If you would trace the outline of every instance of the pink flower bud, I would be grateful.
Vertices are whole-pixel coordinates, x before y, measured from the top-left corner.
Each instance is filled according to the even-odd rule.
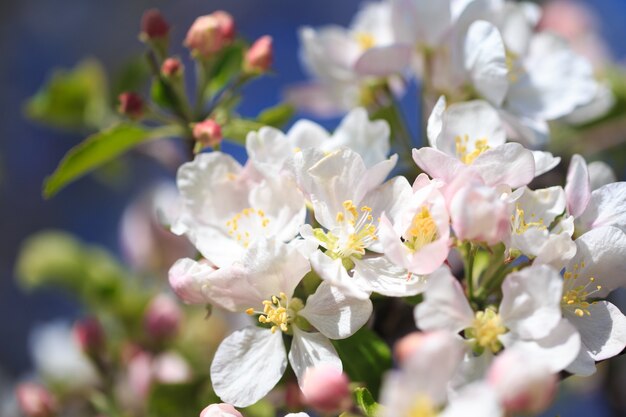
[[[83,351],[88,354],[95,354],[103,349],[105,342],[105,336],[104,331],[99,321],[94,318],[86,318],[75,323],[73,330],[74,336],[78,344]]]
[[[243,417],[241,413],[235,409],[232,405],[224,403],[218,404],[212,404],[203,409],[200,414],[200,417]]]
[[[184,44],[187,48],[191,49],[193,53],[204,57],[208,57],[218,52],[225,46],[231,43],[234,38],[235,32],[234,20],[231,15],[223,11],[217,11],[211,14],[199,17],[194,22],[187,33]]]
[[[157,356],[153,359],[152,366],[152,370],[154,378],[157,381],[164,384],[176,384],[188,382],[192,376],[192,371],[189,365],[181,355],[173,351],[168,351]]]
[[[138,94],[131,92],[124,92],[118,96],[119,104],[118,111],[122,114],[127,116],[133,119],[138,119],[143,115],[144,109],[144,103],[142,98]]]
[[[48,390],[38,384],[30,383],[22,383],[17,386],[16,391],[16,396],[19,407],[24,415],[27,417],[51,417],[55,416],[57,407],[56,402]]]
[[[180,308],[174,300],[168,296],[162,294],[155,297],[150,303],[146,311],[144,319],[144,326],[148,335],[155,340],[160,341],[169,339],[176,335],[178,331],[182,316]]]
[[[270,68],[272,66],[273,58],[272,37],[265,35],[255,41],[245,55],[244,67],[247,72],[259,73],[267,72]]]
[[[528,355],[510,348],[496,357],[487,374],[487,381],[496,391],[504,408],[511,413],[528,413],[534,415],[540,413],[548,408],[554,398],[557,387],[557,376],[549,371],[545,364]]]
[[[141,31],[142,37],[149,40],[166,37],[168,35],[170,27],[158,9],[150,9],[143,14],[141,22]]]
[[[303,377],[302,390],[306,401],[309,405],[322,412],[333,412],[345,409],[349,407],[351,403],[351,396],[348,377],[343,373],[334,367],[326,365],[307,368]]]
[[[504,240],[510,231],[510,219],[512,207],[508,202],[501,198],[499,194],[494,188],[477,184],[468,184],[457,192],[452,199],[450,206],[450,213],[452,226],[457,237],[461,240],[468,240],[485,242],[489,245],[494,245]]]
[[[169,78],[176,78],[181,76],[183,72],[184,67],[181,61],[177,58],[167,58],[163,63],[161,68],[161,72],[164,77]]]
[[[193,129],[193,135],[195,139],[205,147],[214,147],[220,144],[222,139],[222,134],[221,127],[218,123],[211,119],[208,119],[204,121],[196,124]]]

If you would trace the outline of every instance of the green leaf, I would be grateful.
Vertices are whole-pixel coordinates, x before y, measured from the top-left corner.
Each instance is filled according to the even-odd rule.
[[[160,78],[155,78],[152,83],[151,90],[151,96],[154,102],[163,108],[168,109],[176,109],[178,102],[178,100],[173,90],[165,81]]]
[[[375,417],[378,409],[379,405],[375,400],[371,393],[367,388],[360,387],[355,389],[353,394],[356,405],[360,408],[365,415],[369,417]]]
[[[235,118],[228,121],[222,128],[222,132],[224,137],[240,144],[244,144],[246,137],[249,132],[258,130],[265,125],[261,123],[252,120]]]
[[[341,359],[344,366],[344,370],[353,382],[362,382],[373,394],[375,399],[377,397],[381,379],[384,372],[391,368],[392,364],[391,352],[386,343],[382,340],[372,331],[364,327],[349,338],[341,340],[334,340],[333,343]]]
[[[55,70],[46,83],[38,92],[25,103],[25,114],[32,120],[59,128],[80,130],[89,129],[96,129],[106,124],[112,115],[108,102],[108,93],[107,80],[104,70],[98,61],[90,59],[81,62],[73,70]]]
[[[206,93],[210,98],[222,89],[236,76],[241,72],[244,50],[244,45],[240,43],[236,43],[223,49],[220,55],[217,59],[212,69],[209,82],[207,86]]]
[[[129,150],[146,141],[177,135],[181,133],[179,127],[164,127],[151,130],[139,125],[123,123],[93,135],[89,137],[81,143],[70,150],[61,161],[53,174],[46,179],[44,183],[43,194],[45,198],[50,198],[65,186],[83,175],[123,154]]]
[[[170,384],[156,384],[152,387],[148,401],[148,415],[152,417],[197,417],[201,409],[208,404],[200,403],[200,386],[198,382],[190,382],[192,383]]]
[[[257,121],[262,124],[273,127],[280,128],[287,124],[292,117],[293,117],[295,113],[295,107],[289,104],[279,104],[279,105],[266,109],[259,114],[257,118]]]
[[[144,56],[138,56],[125,63],[119,71],[117,71],[113,79],[112,96],[116,103],[117,98],[120,93],[128,91],[145,91],[145,88],[148,84],[151,75],[150,68]]]

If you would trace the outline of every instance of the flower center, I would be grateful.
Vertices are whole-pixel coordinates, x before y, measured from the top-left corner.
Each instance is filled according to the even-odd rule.
[[[591,277],[584,279],[579,277],[579,264],[575,264],[572,271],[566,271],[564,274],[564,281],[563,294],[561,304],[562,308],[571,311],[579,317],[590,316],[589,306],[594,302],[589,302],[588,298],[602,289],[602,285],[595,285],[595,278]],[[584,260],[580,265],[580,269],[584,269],[585,265]]]
[[[284,332],[288,332],[290,326],[296,317],[298,312],[305,306],[299,298],[293,298],[289,300],[286,294],[282,292],[277,296],[273,296],[268,300],[262,302],[263,308],[262,312],[256,311],[252,308],[247,309],[246,312],[249,315],[259,314],[258,322],[271,325],[271,332],[274,333],[279,329]]]
[[[545,219],[541,218],[536,219],[536,214],[531,212],[531,221],[527,222],[525,218],[525,211],[518,206],[516,208],[515,214],[511,216],[513,232],[519,235],[525,233],[528,229],[532,228],[536,228],[539,230],[547,230],[547,226],[543,224]]]
[[[438,237],[438,231],[437,226],[428,209],[426,206],[422,206],[421,210],[416,214],[414,216],[405,237],[405,245],[414,252],[419,250],[426,245],[435,241]]]
[[[496,353],[502,349],[502,345],[499,340],[499,336],[507,332],[506,328],[502,323],[499,315],[493,307],[489,307],[483,311],[477,311],[471,327],[465,334],[470,338],[476,339],[475,340],[476,345],[482,349],[489,349],[491,352]]]
[[[327,250],[327,255],[334,259],[346,259],[353,256],[359,258],[365,254],[365,249],[374,242],[378,240],[377,232],[377,228],[373,223],[372,209],[367,206],[363,206],[358,209],[350,199],[343,202],[343,211],[337,213],[336,220],[339,224],[340,230],[337,234],[332,232],[325,232],[321,229],[314,229],[314,235]]]
[[[474,141],[474,150],[469,152],[469,141],[470,143],[469,135],[466,134],[462,136],[455,136],[455,144],[457,157],[465,164],[469,164],[473,163],[476,158],[481,154],[486,151],[490,149],[487,138],[481,138]]]
[[[355,38],[360,47],[364,50],[366,50],[371,48],[375,46],[375,39],[371,34],[364,32],[359,32],[355,34]]]
[[[411,407],[407,410],[406,417],[436,417],[438,414],[437,410],[432,401],[428,396],[422,394],[418,395]]]
[[[251,239],[259,235],[265,235],[270,220],[266,216],[263,210],[250,208],[246,208],[234,215],[231,219],[226,222],[226,226],[228,230],[228,234],[233,238],[241,245],[246,248],[250,245]]]

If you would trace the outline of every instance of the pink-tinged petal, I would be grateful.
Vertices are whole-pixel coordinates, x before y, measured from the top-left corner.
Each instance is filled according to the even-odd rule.
[[[409,45],[395,44],[386,46],[374,47],[368,49],[359,57],[354,66],[355,71],[360,75],[367,76],[371,76],[384,77],[395,74],[400,73],[410,65],[412,49]]]
[[[309,333],[301,330],[294,326],[293,329],[293,336],[291,348],[289,354],[289,361],[293,370],[296,375],[300,388],[302,389],[304,380],[304,374],[308,368],[322,365],[332,367],[341,373],[342,369],[342,363],[337,353],[329,339],[320,333]],[[265,378],[260,378],[261,381]]]
[[[506,125],[508,138],[518,141],[526,146],[534,149],[544,147],[548,141],[549,137],[549,127],[547,122],[543,119],[532,118],[517,114],[512,113],[505,110],[500,110],[500,116]]]
[[[494,389],[482,382],[477,382],[464,387],[459,391],[457,396],[451,399],[448,405],[439,416],[444,417],[479,416],[482,417],[501,417],[503,413],[499,400]]]
[[[567,175],[565,190],[567,202],[567,208],[570,215],[577,217],[581,215],[585,210],[591,197],[590,180],[586,162],[582,156],[576,154],[572,156]]]
[[[570,365],[578,355],[581,348],[581,343],[580,336],[575,328],[565,319],[561,319],[558,325],[544,338],[535,340],[526,340],[516,337],[517,335],[511,332],[507,333],[499,338],[506,348],[519,349],[531,355],[544,362],[549,371],[555,373],[564,369]]]
[[[464,46],[465,58],[465,68],[469,73],[475,88],[480,94],[495,105],[500,107],[506,95],[509,84],[508,75],[508,69],[506,63],[506,53],[504,43],[498,29],[493,25],[485,21],[476,21],[470,27],[467,33]]]
[[[478,171],[487,185],[496,185],[505,184],[513,188],[517,188],[528,184],[535,178],[535,167],[534,158],[532,152],[517,143],[506,143],[505,145],[490,149],[479,155],[472,164],[472,167]]]
[[[168,275],[170,285],[179,298],[184,302],[188,304],[204,304],[210,302],[203,290],[204,287],[210,285],[211,275],[215,272],[216,268],[207,263],[197,262],[188,258],[184,258],[177,261],[170,269]]]
[[[270,392],[282,377],[287,365],[287,357],[282,338],[282,331],[273,333],[268,329],[249,327],[235,332],[222,341],[216,352],[211,365],[211,379],[215,393],[224,401],[238,407],[244,407],[254,404]]]
[[[603,298],[615,289],[626,285],[626,276],[623,272],[624,262],[626,258],[626,234],[618,228],[608,226],[591,230],[575,240],[577,251],[575,256],[564,266],[568,272],[578,275],[576,279],[583,285],[588,284],[591,277],[595,280],[590,285],[589,290],[593,291],[597,285],[601,287],[593,294],[593,298]]]
[[[502,285],[503,298],[499,308],[499,313],[505,326],[512,332],[517,334],[524,339],[538,339],[546,336],[557,326],[561,319],[561,310],[560,303],[563,290],[563,281],[557,269],[545,265],[533,266],[508,274]]]
[[[457,159],[445,153],[433,148],[427,147],[418,149],[413,149],[412,156],[417,165],[431,177],[441,179],[445,182],[451,182],[460,173],[469,168]]]
[[[425,331],[438,330],[445,330],[457,333],[471,326],[474,317],[474,313],[469,304],[460,284],[447,267],[442,267],[432,274],[428,276],[427,288],[424,294],[424,301],[417,306],[414,311],[415,318],[417,325],[420,329]]]
[[[313,268],[322,279],[328,282],[332,285],[339,288],[347,296],[365,300],[369,299],[370,293],[362,289],[352,278],[348,273],[342,263],[341,259],[333,259],[318,250],[311,254],[309,259]]]
[[[578,220],[579,226],[584,231],[604,226],[614,226],[626,232],[626,182],[618,182],[605,185],[593,191],[587,207]]]
[[[410,273],[407,270],[392,263],[384,256],[368,258],[360,260],[354,260],[355,268],[353,280],[354,278],[362,288],[370,292],[374,292],[391,297],[405,297],[415,295],[424,291],[426,284],[424,277]]]
[[[565,316],[569,321],[580,333],[582,345],[582,350],[586,350],[592,359],[596,361],[608,359],[622,352],[626,346],[626,316],[614,305],[607,301],[598,301],[590,305],[588,309],[591,315],[579,317],[570,312],[566,312]]]
[[[305,307],[298,314],[305,318],[319,331],[325,336],[331,339],[343,339],[352,335],[368,321],[372,312],[372,302],[368,299],[364,300],[346,296],[339,288],[333,286],[326,281],[321,283],[314,294],[308,297]]]
[[[329,86],[321,83],[302,83],[289,86],[284,92],[285,101],[292,104],[298,109],[303,112],[312,114],[318,117],[325,118],[338,117],[345,111],[335,98],[329,91]]]

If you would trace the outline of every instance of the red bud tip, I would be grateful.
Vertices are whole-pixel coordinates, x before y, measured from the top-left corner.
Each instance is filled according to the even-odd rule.
[[[235,34],[235,28],[234,21],[231,15],[223,11],[217,11],[208,15],[198,17],[189,29],[184,42],[185,46],[192,50],[192,53],[205,57],[209,57],[220,51],[223,47],[229,44],[233,41]]]
[[[118,96],[119,104],[118,111],[122,114],[134,119],[140,118],[143,114],[144,106],[143,100],[138,94],[130,92],[124,92]]]
[[[24,415],[27,417],[51,417],[55,416],[57,407],[56,402],[48,390],[38,384],[32,383],[22,383],[17,386],[16,391],[16,396],[19,407]]]
[[[196,124],[193,129],[193,135],[197,142],[201,143],[205,147],[214,147],[220,144],[222,139],[222,134],[221,127],[218,123],[211,119],[208,119],[204,121]]]
[[[170,78],[179,77],[182,73],[184,68],[182,63],[179,59],[175,58],[168,58],[162,63],[161,71],[164,77]]]
[[[268,71],[272,65],[273,61],[273,56],[272,37],[265,35],[255,41],[247,52],[246,54],[244,63],[246,71],[262,73]]]
[[[94,318],[88,318],[76,322],[73,328],[73,334],[79,345],[84,352],[90,354],[95,353],[103,349],[105,342],[105,336],[104,331],[99,321]]]
[[[141,33],[149,40],[166,37],[168,35],[170,27],[159,10],[155,9],[150,9],[145,12],[142,17],[141,22]]]
[[[169,339],[173,337],[177,334],[182,317],[182,313],[179,306],[171,297],[162,294],[155,297],[150,303],[146,311],[144,321],[144,325],[147,333],[152,339],[161,341]]]

